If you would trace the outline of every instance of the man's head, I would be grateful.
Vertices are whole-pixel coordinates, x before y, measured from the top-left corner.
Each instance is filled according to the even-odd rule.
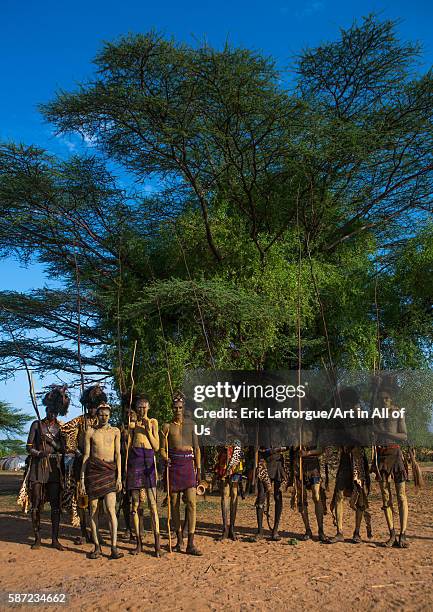
[[[391,408],[391,407],[393,403],[391,390],[385,387],[383,387],[379,389],[378,394],[378,400],[381,408],[382,407],[387,408]]]
[[[67,392],[67,385],[52,385],[49,391],[45,395],[42,401],[43,404],[46,408],[46,412],[47,418],[51,420],[57,418],[58,415],[65,416],[69,408],[70,398]]]
[[[111,415],[111,408],[109,404],[105,403],[102,403],[97,409],[96,414],[98,419],[98,423],[100,427],[107,425],[109,421],[109,419]]]
[[[96,414],[98,406],[102,404],[106,404],[107,400],[107,396],[101,387],[97,384],[85,389],[81,396],[80,401],[83,406],[86,413],[90,417],[94,417]]]
[[[134,398],[133,409],[137,415],[138,419],[145,418],[147,417],[150,406],[149,399],[147,395],[143,394],[139,394]]]
[[[343,387],[339,392],[339,396],[342,408],[344,409],[348,409],[352,408],[360,403],[360,399],[357,390],[353,387]]]
[[[183,419],[185,408],[185,397],[183,393],[178,391],[173,394],[173,411],[175,420]]]

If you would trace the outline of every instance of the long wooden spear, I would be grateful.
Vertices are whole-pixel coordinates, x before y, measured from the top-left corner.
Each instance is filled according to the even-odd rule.
[[[131,383],[128,411],[127,437],[125,459],[125,466],[124,477],[125,485],[126,487],[127,467],[129,452],[129,446],[130,424],[130,417],[132,406],[133,395],[135,383],[134,374],[134,369],[136,353],[137,344],[137,340],[135,340],[132,358],[131,369],[130,373]]]
[[[171,509],[170,490],[169,467],[169,444],[168,442],[169,428],[165,434],[164,433],[165,439],[165,447],[167,459],[166,470],[167,499],[167,522],[168,532],[169,548],[169,552],[172,553],[171,525]]]
[[[8,330],[18,355],[23,363],[26,371],[28,381],[30,398],[37,418],[41,439],[43,451],[45,452],[46,448],[45,443],[43,436],[42,426],[40,414],[38,407],[34,386],[33,376],[26,359],[20,348],[12,330],[10,326],[7,323]],[[47,469],[49,464],[48,459],[44,457],[42,462],[42,466],[43,470]],[[11,314],[9,310],[3,306],[3,310]]]

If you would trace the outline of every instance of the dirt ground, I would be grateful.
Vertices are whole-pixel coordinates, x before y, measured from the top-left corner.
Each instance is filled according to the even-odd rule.
[[[45,546],[37,551],[30,550],[31,526],[29,517],[21,514],[15,505],[16,488],[20,482],[16,475],[0,475],[0,569],[0,589],[3,593],[60,592],[68,595],[68,608],[74,610],[139,610],[150,605],[155,610],[290,610],[330,611],[350,609],[354,611],[433,610],[433,481],[430,477],[422,491],[416,494],[411,483],[408,488],[409,500],[409,549],[386,549],[380,544],[386,539],[387,533],[381,506],[378,487],[374,484],[370,502],[373,518],[374,539],[356,545],[349,542],[353,529],[353,513],[348,507],[345,516],[346,543],[327,545],[312,541],[289,545],[289,538],[303,534],[302,522],[298,513],[291,510],[289,493],[285,494],[280,542],[262,541],[254,544],[248,540],[254,532],[255,513],[253,496],[239,502],[239,541],[218,542],[220,514],[218,496],[211,496],[199,501],[197,543],[204,553],[199,559],[180,553],[165,554],[160,560],[152,557],[152,540],[150,532],[146,534],[146,552],[136,557],[127,554],[133,545],[121,540],[120,547],[125,554],[123,559],[113,561],[108,559],[109,549],[105,546],[103,559],[91,561],[85,555],[92,545],[75,546],[72,541],[77,532],[68,525],[63,525],[61,539],[67,551],[61,552],[49,548],[49,513],[44,514],[43,533]],[[335,534],[332,517],[329,513],[325,518],[326,533]],[[311,521],[314,526],[313,508],[310,502]],[[49,610],[66,608],[50,605]],[[163,545],[168,543],[164,532]]]

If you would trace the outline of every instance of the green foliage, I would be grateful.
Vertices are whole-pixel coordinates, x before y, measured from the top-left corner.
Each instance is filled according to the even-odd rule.
[[[297,60],[295,86],[288,86],[272,60],[246,49],[183,45],[152,33],[127,36],[104,46],[95,61],[96,75],[73,92],[61,92],[41,109],[60,134],[77,133],[92,141],[94,154],[60,161],[35,147],[3,145],[0,152],[0,253],[15,254],[24,262],[37,257],[65,286],[55,291],[46,289],[25,295],[5,291],[0,297],[0,321],[5,332],[0,344],[0,356],[8,377],[20,361],[17,349],[7,331],[14,330],[21,348],[37,371],[79,374],[76,337],[81,330],[81,355],[87,381],[98,375],[113,379],[118,392],[128,387],[134,340],[138,341],[135,377],[138,389],[151,395],[154,413],[162,420],[170,415],[170,389],[180,386],[188,368],[296,368],[298,364],[298,322],[301,328],[302,364],[307,369],[333,365],[349,369],[425,367],[431,363],[432,331],[432,232],[429,224],[433,189],[433,73],[416,74],[419,46],[398,40],[394,23],[369,17],[341,32],[340,39],[303,52]],[[123,167],[122,187],[98,155]]]
[[[10,438],[4,440],[0,440],[0,457],[12,456],[13,455],[27,455],[26,447],[26,443],[21,440],[17,439],[8,439]]]
[[[0,434],[23,434],[25,425],[31,420],[31,417],[14,409],[10,405],[0,400]]]

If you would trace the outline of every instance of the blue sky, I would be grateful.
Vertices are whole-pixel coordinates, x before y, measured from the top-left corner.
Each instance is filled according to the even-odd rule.
[[[425,0],[381,2],[375,1],[309,0],[303,1],[272,0],[192,1],[176,2],[169,0],[163,2],[96,0],[65,2],[49,0],[1,0],[0,69],[3,93],[0,99],[0,139],[37,144],[61,156],[68,156],[77,143],[55,137],[50,126],[43,121],[37,110],[38,103],[50,100],[57,89],[69,89],[92,74],[92,59],[104,40],[110,40],[129,32],[144,32],[153,28],[188,43],[206,39],[210,45],[220,46],[228,39],[232,44],[250,47],[275,57],[281,66],[289,65],[294,55],[306,46],[314,46],[325,40],[337,38],[340,27],[348,27],[352,21],[372,12],[380,13],[385,18],[400,19],[399,32],[403,38],[420,41],[424,47],[423,61],[427,67],[433,64],[433,43],[431,33],[433,18],[433,2]],[[49,284],[40,265],[34,264],[23,270],[12,260],[0,260],[0,289],[26,290]],[[0,398],[26,411],[31,412],[24,376],[18,375],[15,380],[0,386]],[[78,413],[77,397],[73,395],[72,417]]]

